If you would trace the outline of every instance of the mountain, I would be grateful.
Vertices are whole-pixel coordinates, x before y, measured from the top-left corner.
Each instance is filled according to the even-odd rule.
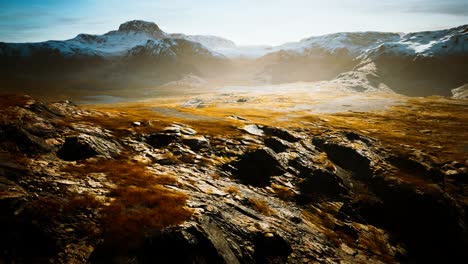
[[[387,42],[380,45],[362,55],[361,63],[357,68],[364,67],[368,63],[372,63],[376,65],[376,74],[380,76],[380,81],[386,84],[395,92],[411,96],[442,95],[447,96],[451,96],[451,90],[467,83],[468,79],[468,25],[445,30],[410,33],[403,36],[398,41]]]
[[[91,89],[125,88],[130,85],[151,86],[175,80],[190,73],[201,75],[213,73],[216,69],[220,69],[225,62],[225,58],[221,55],[211,51],[201,44],[184,38],[176,38],[162,31],[155,23],[135,20],[120,25],[119,29],[100,35],[81,34],[72,39],[63,41],[49,41],[37,43],[0,43],[0,75],[9,88],[18,88],[35,91],[55,87],[59,90],[69,86],[72,90]]]
[[[371,32],[339,33],[309,38],[293,43],[289,43],[272,48],[273,52],[269,53],[258,59],[259,65],[262,70],[259,75],[268,76],[271,81],[277,83],[299,81],[315,81],[330,80],[346,86],[351,85],[354,90],[366,91],[380,89],[381,84],[396,92],[411,96],[438,95],[450,95],[452,89],[468,82],[468,28],[468,24],[451,29],[404,34]]]
[[[236,45],[233,41],[223,38],[215,36],[209,35],[187,35],[180,33],[175,33],[170,35],[174,38],[178,38],[185,39],[190,41],[197,42],[209,49],[216,51],[217,49],[232,48],[236,47]]]
[[[0,43],[0,73],[5,89],[20,90],[31,93],[69,92],[82,93],[86,91],[122,91],[132,87],[131,94],[182,79],[186,76],[197,76],[206,80],[213,78],[224,83],[284,83],[302,81],[329,81],[344,88],[362,92],[379,90],[392,91],[411,96],[439,95],[450,96],[451,90],[468,83],[468,25],[444,30],[410,33],[347,32],[311,37],[277,46],[238,46],[232,41],[218,36],[174,34],[164,32],[155,23],[137,20],[121,24],[118,29],[102,35],[79,34],[75,38],[63,41],[49,41],[37,43]]]

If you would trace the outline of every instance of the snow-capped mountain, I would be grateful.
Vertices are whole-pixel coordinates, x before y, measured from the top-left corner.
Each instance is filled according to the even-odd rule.
[[[448,95],[452,89],[468,83],[468,25],[442,30],[404,34],[398,33],[364,32],[345,32],[307,38],[277,46],[237,46],[234,42],[218,36],[174,34],[164,32],[155,23],[137,20],[133,20],[120,25],[118,29],[101,35],[80,34],[74,38],[62,41],[50,41],[35,43],[0,43],[0,78],[11,87],[62,86],[72,81],[74,87],[98,83],[104,87],[127,86],[137,83],[152,86],[181,79],[188,75],[199,75],[206,79],[210,75],[222,79],[224,74],[235,76],[249,76],[255,80],[264,80],[271,83],[280,83],[302,81],[334,81],[358,91],[378,90],[385,87],[397,92],[412,95],[440,94]],[[245,60],[228,60],[242,56]],[[230,70],[243,72],[238,74]]]
[[[458,27],[444,30],[419,32],[406,34],[398,38],[381,43],[377,46],[364,52],[363,56],[374,58],[382,55],[405,56],[437,57],[451,55],[464,55],[468,54],[468,25]]]
[[[133,49],[140,49],[144,47],[150,48],[151,47],[156,48],[155,53],[159,53],[158,49],[168,48],[177,46],[178,42],[171,35],[164,32],[154,23],[143,21],[135,20],[121,24],[118,30],[111,31],[105,34],[101,35],[80,34],[75,38],[63,41],[49,41],[37,43],[0,43],[0,55],[7,56],[18,56],[25,57],[30,56],[37,52],[44,51],[50,51],[67,57],[74,56],[91,56],[114,57],[124,56]],[[201,47],[198,42],[192,41],[190,36],[185,39],[191,42],[195,49],[196,49],[205,55],[220,56],[210,51],[205,47]]]
[[[0,77],[11,86],[28,87],[60,85],[80,88],[85,85],[87,89],[98,85],[104,87],[128,86],[129,84],[146,86],[159,84],[178,79],[190,73],[202,75],[218,71],[223,68],[226,62],[226,58],[197,42],[182,38],[176,38],[161,30],[155,23],[135,20],[121,24],[118,29],[101,35],[80,34],[75,38],[63,41],[50,41],[35,43],[0,43]]]
[[[216,51],[220,49],[233,48],[237,47],[236,46],[236,45],[233,41],[220,37],[209,35],[187,35],[179,33],[175,33],[173,34],[169,34],[174,38],[178,38],[187,40],[199,43],[211,50]]]
[[[342,33],[338,33],[314,37],[307,38],[297,42],[287,43],[273,48],[273,50],[278,51],[282,50],[285,51],[289,51],[305,55],[319,51],[328,53],[345,52],[356,57],[384,43],[391,41],[396,41],[400,39],[400,34],[392,33],[370,32],[346,32]]]

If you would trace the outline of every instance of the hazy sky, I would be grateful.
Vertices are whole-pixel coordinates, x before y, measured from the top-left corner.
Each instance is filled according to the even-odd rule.
[[[311,36],[344,31],[391,31],[404,32],[439,29],[468,24],[468,0],[294,0],[139,0],[0,0],[0,41],[9,42],[28,42],[72,38],[81,33],[101,34],[117,28],[122,23],[129,20],[138,19],[156,22],[164,31],[172,33],[207,34],[222,36],[230,39],[239,44],[279,44]]]

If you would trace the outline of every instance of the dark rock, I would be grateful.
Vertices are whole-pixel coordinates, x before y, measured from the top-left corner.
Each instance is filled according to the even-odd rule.
[[[8,124],[0,126],[0,146],[3,146],[3,148],[20,151],[24,153],[32,154],[39,153],[44,153],[52,151],[51,149],[43,139],[34,135],[33,135],[18,125],[14,124]]]
[[[286,263],[288,257],[292,252],[290,245],[280,236],[276,234],[272,233],[260,233],[255,236],[254,241],[254,258],[256,263]]]
[[[229,116],[229,118],[230,118],[241,121],[246,122],[250,120],[247,119],[239,116],[233,115]]]
[[[458,185],[464,184],[468,184],[468,170],[464,169],[466,170],[458,169],[460,170],[450,170],[445,172],[446,178],[446,179],[455,183]]]
[[[286,170],[285,166],[280,162],[276,156],[275,152],[270,149],[265,147],[251,151],[246,153],[236,162],[232,166],[238,170],[234,172],[241,180],[248,184],[256,186],[265,186],[269,184],[271,176],[279,175],[283,174]]]
[[[150,135],[146,138],[146,142],[150,145],[155,148],[159,148],[164,147],[170,144],[171,143],[176,142],[180,140],[180,134],[170,133],[156,133]]]
[[[196,151],[200,150],[204,148],[209,148],[210,146],[210,144],[208,140],[203,136],[185,136],[182,138],[182,142],[186,145],[189,146],[192,150]]]
[[[347,189],[344,185],[343,180],[336,175],[324,170],[315,170],[315,171],[307,175],[304,179],[299,185],[301,193],[301,199],[305,201],[313,201],[317,199],[324,198],[335,199],[340,198],[344,195],[348,193]]]
[[[398,155],[390,155],[387,160],[390,162],[404,173],[417,176],[422,178],[426,178],[431,180],[435,182],[439,182],[443,181],[444,175],[440,170],[437,170],[431,165],[427,162],[423,161],[422,158],[411,157]]]
[[[351,146],[344,143],[340,143],[331,141],[324,141],[323,139],[313,138],[313,143],[322,150],[327,153],[327,155],[331,161],[345,169],[354,172],[360,178],[368,178],[372,176],[371,159],[364,151],[360,149],[356,149]]]
[[[301,137],[283,128],[273,127],[266,126],[264,127],[263,128],[263,132],[264,131],[266,135],[273,136],[275,136],[281,139],[285,140],[289,142],[297,142],[301,140]]]
[[[29,106],[29,108],[31,111],[44,117],[50,118],[63,117],[64,115],[58,110],[43,103],[39,102],[35,102]]]
[[[264,142],[265,146],[266,146],[272,149],[277,153],[283,152],[287,150],[287,149],[291,147],[291,144],[288,142],[277,137],[267,137],[269,138],[265,138]]]
[[[175,263],[187,264],[196,263],[215,263],[238,264],[239,262],[230,249],[229,245],[217,227],[213,224],[203,224],[200,226],[192,226],[184,228],[169,228],[145,239],[144,245],[130,252],[123,252],[105,242],[100,244],[92,254],[89,261],[92,263],[120,263],[127,262],[131,259],[136,263],[160,263],[164,264]]]
[[[110,158],[115,157],[120,153],[119,147],[114,143],[110,141],[97,137],[84,134],[81,135],[69,137],[66,138],[65,142],[57,153],[58,157],[64,160],[70,161],[83,160],[95,156],[101,156],[106,158]]]
[[[396,237],[405,243],[410,254],[403,261],[411,259],[417,263],[437,263],[444,262],[457,263],[462,259],[466,259],[466,252],[462,249],[467,247],[467,232],[465,224],[467,214],[455,204],[453,200],[445,196],[440,189],[435,189],[429,192],[423,192],[411,185],[405,185],[394,182],[387,182],[384,178],[379,181],[370,183],[370,188],[377,197],[358,200],[341,208],[342,212],[346,215],[354,215],[356,220],[371,224],[388,230]]]
[[[369,138],[357,133],[353,131],[346,131],[344,133],[347,139],[351,141],[359,140],[367,144],[371,143],[373,140]]]

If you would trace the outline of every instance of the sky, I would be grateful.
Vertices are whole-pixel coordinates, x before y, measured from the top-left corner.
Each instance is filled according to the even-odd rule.
[[[61,40],[73,38],[80,33],[101,34],[117,29],[120,24],[126,21],[137,19],[155,22],[166,32],[175,33],[217,35],[230,39],[241,45],[256,45],[261,44],[276,45],[299,40],[303,38],[331,33],[355,31],[375,31],[408,32],[442,29],[468,24],[468,0],[294,0],[130,0],[0,0],[0,42],[36,42],[48,40]]]

